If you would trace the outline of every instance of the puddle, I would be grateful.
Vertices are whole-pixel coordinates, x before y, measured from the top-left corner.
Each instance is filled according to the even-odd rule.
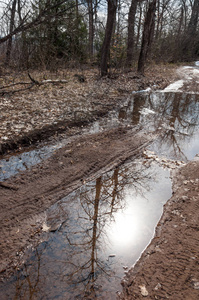
[[[138,260],[142,252],[152,239],[156,225],[161,216],[164,203],[171,197],[171,183],[169,178],[170,162],[191,160],[199,151],[199,96],[190,94],[157,92],[149,94],[145,93],[133,94],[118,111],[110,113],[109,117],[94,123],[82,131],[83,134],[95,133],[119,126],[137,127],[140,131],[153,133],[158,136],[145,154],[148,158],[137,159],[113,171],[103,175],[95,181],[88,183],[58,202],[47,211],[47,218],[43,228],[45,232],[41,237],[41,243],[38,247],[30,256],[24,267],[19,272],[0,288],[0,299],[116,299],[115,291],[120,290],[120,282],[124,272]],[[11,157],[7,160],[0,160],[1,171],[0,180],[3,180],[47,158],[66,143],[66,139],[60,143]],[[163,161],[168,168],[163,169],[156,161]],[[162,158],[169,159],[169,164]]]
[[[35,149],[27,152],[24,152],[18,155],[14,155],[6,159],[4,159],[0,160],[0,171],[1,169],[0,176],[0,181],[2,181],[8,178],[17,174],[18,172],[23,171],[30,168],[30,167],[40,163],[41,162],[45,159],[49,158],[55,151],[63,146],[62,144],[56,144],[58,145],[46,146],[39,149]]]
[[[135,127],[146,132],[154,133],[159,135],[155,143],[151,146],[150,150],[155,151],[158,155],[162,155],[174,159],[187,161],[193,158],[199,151],[199,95],[176,93],[171,93],[158,92],[154,93],[139,93],[131,95],[124,105],[118,111],[110,112],[108,117],[95,122],[81,131],[81,134],[87,134],[96,133],[121,126]],[[13,156],[9,158],[0,160],[0,182],[34,165],[39,163],[43,160],[49,158],[55,151],[68,143],[69,138],[61,141],[56,144],[45,147]]]
[[[32,254],[21,271],[0,289],[0,297],[6,299],[116,299],[116,291],[120,291],[120,282],[124,272],[134,264],[153,236],[156,225],[162,213],[163,205],[171,196],[171,183],[169,177],[169,171],[160,167],[153,162],[145,162],[138,159],[100,177],[96,181],[90,182],[58,202],[47,211],[47,217],[45,229],[49,228],[50,232],[46,233],[45,239]]]

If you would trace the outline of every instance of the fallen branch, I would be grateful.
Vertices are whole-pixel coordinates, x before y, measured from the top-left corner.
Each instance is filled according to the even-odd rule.
[[[1,91],[0,93],[0,96],[3,96],[7,94],[12,94],[23,91],[27,90],[32,88],[35,84],[31,84],[29,87],[25,88],[17,89],[18,90],[13,90],[7,91],[9,90],[5,91]]]
[[[43,80],[45,81],[41,81],[40,85],[46,84],[49,83],[55,84],[60,83],[66,83],[69,81],[65,80]]]
[[[13,83],[9,85],[7,85],[0,87],[0,96],[4,96],[6,94],[12,94],[23,91],[30,89],[36,85],[40,86],[46,84],[64,84],[68,82],[67,80],[59,80],[61,79],[53,80],[44,80],[40,82],[37,80],[35,80],[28,72],[29,79],[30,77],[30,82],[21,82]],[[13,87],[18,85],[28,85],[30,86],[14,90],[3,90],[5,89]]]
[[[18,85],[26,85],[31,83],[29,82],[20,82],[16,83],[13,83],[9,85],[4,86],[0,86],[0,89],[3,89],[12,87]]]
[[[32,82],[33,83],[37,85],[40,85],[39,81],[36,80],[32,78],[29,72],[28,71],[28,75],[29,77]]]
[[[37,85],[41,85],[50,83],[54,84],[55,83],[66,83],[69,81],[65,80],[58,80],[60,79],[56,80],[44,80],[40,82],[37,80],[35,80],[28,72],[28,75],[30,79],[32,82],[33,83]]]

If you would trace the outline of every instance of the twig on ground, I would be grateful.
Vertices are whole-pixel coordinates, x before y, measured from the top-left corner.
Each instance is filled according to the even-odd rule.
[[[2,86],[0,87],[1,93],[0,91],[0,96],[4,96],[6,94],[12,94],[23,91],[30,89],[34,86],[37,85],[42,86],[40,85],[49,84],[64,84],[68,82],[67,80],[63,80],[57,79],[58,80],[53,80],[47,79],[49,80],[44,80],[40,82],[36,80],[28,73],[28,75],[31,81],[29,82],[19,82],[13,83],[9,85]],[[30,86],[14,90],[3,90],[5,89],[13,87],[18,85],[28,85]]]

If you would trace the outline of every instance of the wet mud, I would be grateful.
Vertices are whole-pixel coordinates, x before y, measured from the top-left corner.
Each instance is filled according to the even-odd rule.
[[[127,273],[122,282],[124,292],[120,295],[119,299],[148,299],[177,299],[196,300],[199,296],[199,273],[198,269],[199,261],[198,253],[199,249],[199,219],[198,215],[199,203],[199,159],[197,158],[180,169],[176,170],[172,173],[173,185],[173,194],[171,198],[164,206],[164,213],[157,226],[155,236],[151,243],[146,249],[138,263]]]
[[[112,171],[104,174],[93,181],[86,183],[50,207],[46,212],[46,218],[42,228],[45,233],[40,236],[41,242],[25,263],[25,265],[6,286],[2,294],[8,297],[29,298],[36,299],[43,295],[49,299],[53,299],[57,297],[61,299],[74,299],[78,298],[85,299],[116,299],[116,291],[121,291],[120,282],[124,272],[129,266],[139,258],[141,252],[149,242],[162,210],[162,205],[171,195],[171,184],[168,170],[164,170],[152,161],[149,171],[148,164],[143,164],[142,159],[138,158],[117,168]],[[165,190],[164,194],[160,199],[159,190]]]
[[[199,152],[198,137],[198,117],[199,105],[198,96],[179,93],[144,93],[133,95],[106,120],[99,120],[94,123],[73,140],[59,147],[51,148],[48,155],[29,164],[18,162],[24,159],[27,163],[27,158],[17,157],[17,163],[12,161],[12,156],[0,161],[2,172],[0,190],[1,198],[0,217],[2,221],[1,248],[1,287],[0,292],[7,300],[13,292],[11,286],[16,286],[16,299],[26,299],[28,291],[34,286],[31,298],[37,299],[37,292],[42,290],[43,295],[49,292],[43,289],[44,281],[37,279],[40,269],[42,279],[48,277],[51,264],[45,270],[39,268],[40,264],[46,265],[49,259],[56,257],[60,262],[56,263],[52,272],[55,274],[55,281],[62,279],[64,285],[55,283],[55,288],[51,290],[53,297],[65,297],[69,299],[80,297],[87,299],[113,299],[124,269],[127,274],[123,281],[123,291],[118,289],[120,299],[154,299],[175,298],[175,292],[179,299],[194,299],[198,292],[198,274],[195,267],[198,262],[196,252],[198,248],[198,216],[198,160],[188,163]],[[153,236],[153,229],[143,228],[143,232],[137,236],[146,235],[148,240],[135,256],[126,262],[122,259],[119,271],[113,271],[109,263],[115,263],[116,254],[110,250],[97,259],[98,239],[104,230],[107,218],[114,219],[114,212],[123,207],[123,186],[127,189],[129,184],[145,188],[139,193],[146,197],[147,187],[145,180],[151,178],[155,181],[150,171],[154,163],[157,168],[168,170],[168,175],[162,175],[165,185],[172,169],[173,195],[164,208],[164,213],[158,224],[155,237],[134,268],[130,269]],[[162,185],[158,191],[160,201],[162,206],[170,197],[170,188],[166,184],[166,190]],[[166,279],[173,271],[180,280],[174,291],[170,289],[171,282]],[[15,273],[7,287],[6,278],[10,277],[14,271],[20,271],[22,265],[22,273]],[[97,275],[102,271],[110,275],[108,279]],[[138,245],[136,240],[129,248],[129,253]],[[36,249],[31,260],[28,259],[31,248]],[[30,278],[30,273],[34,274],[32,280],[25,280],[29,285],[24,284],[24,278]],[[52,282],[45,283],[45,287],[52,287]],[[71,289],[65,288],[66,278]],[[62,258],[67,264],[66,269],[61,262]],[[187,257],[183,257],[184,249],[187,249]],[[102,284],[97,283],[96,278],[101,278]],[[124,171],[131,164],[131,171]],[[15,171],[8,173],[12,166]],[[20,164],[15,169],[12,164]],[[68,245],[63,244],[63,236]],[[76,283],[81,283],[78,291]],[[78,212],[81,206],[84,213]],[[61,286],[61,293],[56,294]],[[186,273],[187,277],[179,277]],[[107,282],[111,282],[111,294],[110,287]],[[90,186],[92,191],[87,194]],[[156,220],[155,227],[161,214]],[[64,256],[60,259],[60,252]],[[125,252],[124,257],[130,255]],[[193,298],[186,298],[188,294]],[[187,232],[186,238],[182,235]],[[101,206],[101,202],[107,204]],[[82,245],[86,245],[84,251]],[[77,227],[78,221],[81,226]],[[93,195],[91,200],[89,194]],[[130,218],[136,220],[135,216]],[[138,215],[142,215],[141,210]],[[24,285],[25,289],[20,288]]]
[[[82,117],[78,115],[74,118],[69,121],[68,119],[61,121],[55,123],[57,124],[47,125],[46,125],[41,128],[34,130],[30,131],[26,134],[24,134],[21,136],[12,138],[7,140],[0,144],[0,156],[2,156],[8,153],[12,153],[17,150],[20,149],[24,149],[29,147],[35,144],[48,139],[54,136],[54,137],[64,132],[64,133],[69,129],[72,127],[79,127],[87,125],[92,122],[101,117],[105,116],[108,112],[109,110],[105,108],[102,108],[102,109],[95,112],[92,112],[92,115],[88,113],[83,113]]]
[[[12,257],[16,255],[15,249],[19,249],[25,245],[30,235],[35,233],[40,229],[43,222],[38,215],[44,213],[48,207],[63,197],[72,190],[84,184],[84,181],[90,180],[102,173],[122,164],[133,156],[141,155],[141,150],[149,144],[149,138],[131,130],[123,129],[117,130],[91,135],[81,138],[69,145],[59,150],[49,159],[16,177],[6,180],[6,185],[0,185],[1,195],[1,210],[0,215],[2,222],[1,249],[1,270],[6,268],[6,266]]]

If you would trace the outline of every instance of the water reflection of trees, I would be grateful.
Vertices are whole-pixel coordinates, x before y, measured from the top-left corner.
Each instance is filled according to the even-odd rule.
[[[46,248],[39,248],[37,256],[39,263],[34,265],[34,271],[32,266],[25,270],[26,276],[25,284],[17,283],[16,288],[23,294],[24,290],[34,291],[33,287],[35,287],[35,293],[38,292],[38,280],[40,280],[40,295],[47,292],[42,288],[47,285],[47,277],[52,276],[53,284],[63,291],[64,296],[68,299],[74,299],[80,294],[81,298],[92,299],[99,296],[103,290],[110,288],[108,284],[110,277],[116,276],[112,267],[113,261],[108,258],[106,247],[108,247],[108,239],[106,233],[107,226],[114,221],[114,216],[117,212],[125,207],[126,203],[124,195],[127,189],[131,187],[137,193],[143,193],[143,188],[147,188],[147,184],[151,176],[145,166],[140,163],[135,162],[128,165],[118,168],[111,172],[98,178],[95,182],[91,182],[74,192],[62,202],[60,204],[68,217],[63,223],[62,227],[56,234],[52,234],[52,240]],[[48,262],[47,269],[43,266]],[[28,275],[34,273],[34,277]],[[29,282],[31,277],[33,282]],[[41,267],[40,272],[37,270]]]
[[[159,140],[159,145],[165,144],[169,150],[170,148],[174,156],[180,159],[186,159],[185,155],[182,148],[184,142],[188,143],[190,138],[194,132],[195,129],[198,125],[199,99],[197,95],[186,94],[178,93],[166,93],[162,95],[161,100],[158,104],[157,101],[158,100],[152,101],[152,110],[154,107],[158,114],[159,118],[155,120],[156,129],[159,125],[163,125],[160,135]]]
[[[35,299],[35,295],[39,295],[41,282],[43,281],[41,276],[40,274],[41,258],[44,251],[46,247],[46,243],[43,243],[41,248],[38,252],[37,248],[35,251],[35,257],[33,258],[35,263],[34,266],[34,275],[30,273],[30,266],[32,263],[31,264],[27,264],[25,263],[23,268],[22,271],[18,272],[15,277],[14,280],[16,282],[15,287],[15,293],[12,298],[13,299],[17,300],[18,299]],[[12,299],[9,295],[7,299]]]
[[[125,207],[125,197],[124,195],[126,187],[133,186],[135,191],[140,193],[143,192],[143,187],[147,189],[147,181],[150,176],[144,167],[136,166],[134,163],[129,170],[130,167],[116,168],[113,172],[100,177],[96,180],[95,184],[91,183],[86,186],[81,188],[74,196],[73,201],[77,198],[79,199],[81,206],[81,211],[79,212],[77,221],[79,226],[74,231],[66,230],[67,226],[66,224],[64,235],[69,243],[73,248],[73,251],[68,259],[67,264],[71,264],[73,271],[68,276],[69,282],[75,286],[80,283],[82,284],[82,289],[81,293],[87,297],[90,295],[92,300],[96,292],[99,293],[99,277],[102,283],[104,279],[108,280],[110,276],[114,276],[114,274],[107,256],[104,256],[102,249],[107,247],[108,240],[106,234],[107,225],[114,221],[114,214]]]
[[[128,103],[128,104],[120,109],[118,117],[120,120],[124,120],[129,119],[133,125],[138,125],[140,121],[141,113],[141,109],[143,108],[149,97],[149,95],[148,94],[144,94],[138,93],[139,94],[134,94],[133,99],[134,100],[130,99]]]
[[[119,113],[119,118],[123,120],[128,120],[131,124],[135,125],[139,124],[140,128],[143,128],[147,131],[154,131],[159,133],[158,144],[159,150],[163,146],[167,148],[176,158],[182,159],[186,159],[185,155],[182,148],[183,142],[188,143],[188,138],[193,134],[195,129],[198,125],[199,111],[199,96],[194,94],[172,93],[163,93],[141,94],[137,93],[131,98],[128,103]],[[156,113],[154,114],[149,111],[146,114],[143,109],[147,108]]]

